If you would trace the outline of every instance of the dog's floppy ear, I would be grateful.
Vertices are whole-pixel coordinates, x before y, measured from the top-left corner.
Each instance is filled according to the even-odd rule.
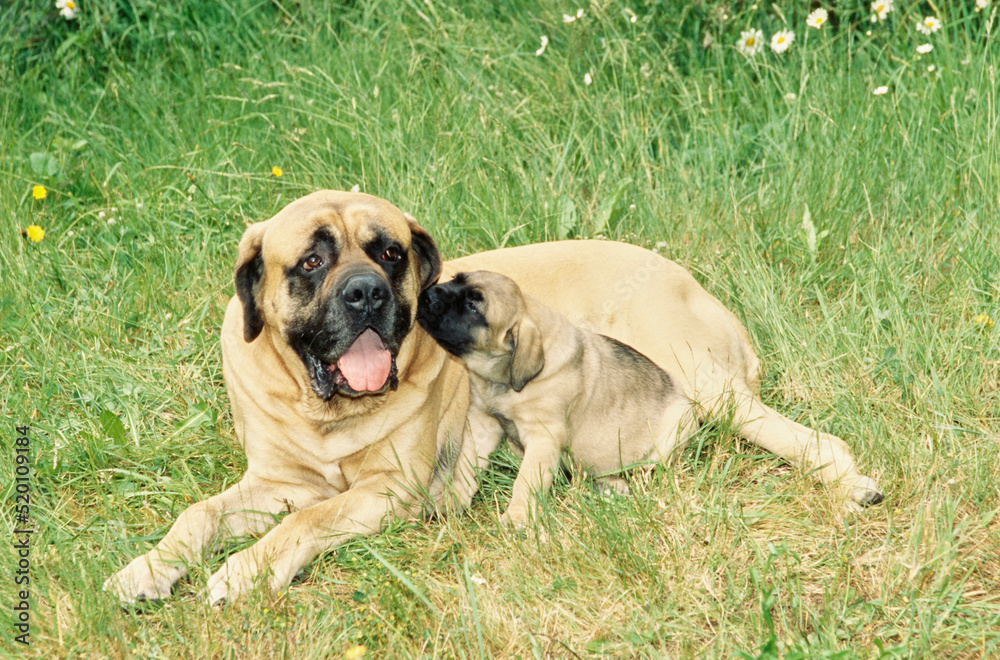
[[[532,320],[526,314],[518,324],[508,332],[508,338],[513,344],[510,367],[510,384],[515,392],[520,392],[526,384],[540,373],[544,365],[544,353],[541,334]]]
[[[420,291],[424,291],[436,282],[440,276],[442,268],[442,259],[435,242],[428,232],[420,226],[412,215],[404,213],[411,232],[411,249],[417,257],[419,265],[419,273],[421,282]]]
[[[244,327],[244,337],[247,342],[252,342],[261,333],[264,323],[257,297],[264,272],[263,260],[261,254],[264,223],[256,223],[247,228],[239,244],[235,272],[235,286],[237,295],[243,307]]]

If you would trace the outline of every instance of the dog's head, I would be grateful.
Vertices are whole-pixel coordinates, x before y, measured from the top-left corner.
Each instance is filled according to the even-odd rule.
[[[463,360],[472,372],[492,383],[507,385],[518,392],[541,371],[544,361],[542,338],[534,322],[527,316],[524,298],[516,282],[503,275],[488,270],[457,274],[452,281],[430,287],[420,295],[417,318],[426,331],[445,349]]]
[[[321,191],[292,202],[271,219],[248,227],[240,243],[235,272],[236,291],[243,308],[244,340],[255,342],[263,332],[294,350],[307,370],[315,395],[325,401],[338,394],[353,397],[382,393],[397,386],[396,357],[414,322],[418,295],[439,277],[442,259],[432,238],[415,220],[384,200],[360,193]]]

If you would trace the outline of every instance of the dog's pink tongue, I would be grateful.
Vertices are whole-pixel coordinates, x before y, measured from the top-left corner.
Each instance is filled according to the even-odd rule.
[[[392,358],[378,334],[369,328],[359,335],[347,351],[337,362],[337,366],[347,381],[348,385],[356,392],[377,391],[384,386],[390,375]]]

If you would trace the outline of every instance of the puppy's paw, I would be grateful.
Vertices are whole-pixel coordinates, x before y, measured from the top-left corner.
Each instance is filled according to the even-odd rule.
[[[549,543],[549,535],[545,528],[537,519],[533,522],[530,515],[526,509],[509,509],[500,518],[501,525],[518,539],[527,539],[533,532],[537,537],[538,541],[543,544]]]
[[[478,484],[474,482],[471,484],[462,484],[456,481],[441,495],[435,508],[437,511],[445,516],[450,516],[457,515],[467,510],[470,506],[473,498],[478,489]]]
[[[620,476],[608,476],[606,477],[596,478],[593,482],[593,488],[594,492],[600,495],[615,496],[630,496],[630,489],[626,480]]]
[[[166,564],[155,558],[149,553],[136,558],[120,571],[107,579],[103,585],[103,590],[115,594],[123,604],[132,605],[142,601],[156,601],[170,596],[173,584],[183,572],[175,566]]]
[[[529,522],[527,512],[521,509],[513,510],[509,509],[500,517],[500,522],[505,528],[516,531],[522,531],[528,526]]]

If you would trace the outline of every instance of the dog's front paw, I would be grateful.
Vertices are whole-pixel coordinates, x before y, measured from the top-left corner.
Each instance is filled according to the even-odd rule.
[[[134,604],[140,601],[151,601],[163,599],[170,595],[173,583],[183,574],[183,570],[171,564],[167,564],[155,558],[151,552],[136,558],[120,571],[104,581],[103,590],[115,594],[123,604]]]
[[[229,557],[222,567],[209,578],[208,585],[208,596],[207,601],[210,606],[217,606],[237,600],[252,590],[255,578],[262,572],[264,568],[251,547]]]
[[[223,566],[209,578],[207,603],[212,606],[217,606],[240,599],[253,590],[256,582],[262,575],[270,593],[276,593],[290,584],[295,571],[285,571],[278,565],[282,562],[273,562],[268,559],[269,555],[259,548],[260,543],[230,556]]]

